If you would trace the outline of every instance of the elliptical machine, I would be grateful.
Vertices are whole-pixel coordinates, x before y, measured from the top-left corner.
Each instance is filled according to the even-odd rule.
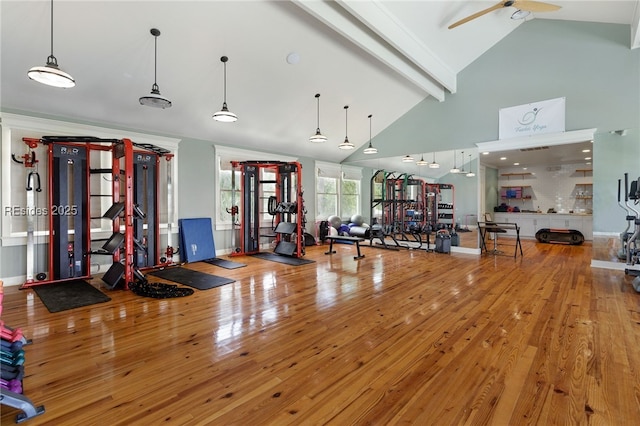
[[[620,233],[620,248],[617,253],[617,257],[620,259],[627,260],[627,255],[629,239],[633,232],[629,232],[632,224],[638,216],[638,212],[629,205],[630,195],[628,191],[628,173],[625,173],[625,181],[624,204],[621,201],[621,179],[618,179],[618,204],[621,209],[625,211],[625,216],[627,223],[627,225],[624,231]],[[634,183],[637,182],[632,182],[632,187]]]
[[[627,267],[624,274],[636,276],[635,277],[631,284],[637,292],[640,292],[640,269],[632,269],[630,267],[640,264],[640,251],[638,248],[637,241],[640,236],[640,213],[628,204],[628,200],[634,200],[634,204],[638,203],[640,199],[640,188],[637,186],[640,179],[632,181],[630,187],[628,181],[628,173],[625,173],[625,204],[636,214],[633,218],[634,224],[634,232],[627,238],[626,251],[626,261]]]

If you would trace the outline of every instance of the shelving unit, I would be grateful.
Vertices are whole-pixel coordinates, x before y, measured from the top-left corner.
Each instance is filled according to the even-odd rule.
[[[520,172],[518,173],[504,173],[499,176],[503,177],[507,177],[507,178],[509,181],[511,177],[520,176],[523,180],[525,176],[530,176],[533,174],[529,172]]]
[[[526,194],[525,191],[530,192],[531,186],[501,186],[501,199],[529,200],[532,199],[532,194]],[[510,194],[515,194],[511,197]]]

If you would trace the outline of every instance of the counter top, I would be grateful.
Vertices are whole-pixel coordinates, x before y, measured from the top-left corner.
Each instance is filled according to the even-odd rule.
[[[544,215],[553,216],[592,216],[592,214],[590,213],[549,213],[543,212],[539,213],[535,212],[494,212],[494,214],[502,214],[525,215],[529,215],[546,216]]]

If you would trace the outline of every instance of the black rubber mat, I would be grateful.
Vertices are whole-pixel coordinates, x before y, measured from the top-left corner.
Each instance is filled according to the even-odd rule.
[[[55,283],[38,285],[32,287],[43,303],[51,313],[59,312],[85,306],[106,302],[112,299],[84,280],[74,280],[72,281],[66,281]]]
[[[262,252],[256,253],[251,255],[259,258],[289,265],[298,266],[311,263],[315,263],[315,261],[276,254],[268,252]]]
[[[217,266],[227,269],[235,269],[247,266],[246,264],[231,261],[219,258],[210,258],[212,259],[207,259],[203,260],[203,262]]]
[[[235,282],[235,280],[184,268],[182,267],[170,267],[163,270],[154,271],[149,273],[150,275],[185,285],[201,290],[209,289]]]

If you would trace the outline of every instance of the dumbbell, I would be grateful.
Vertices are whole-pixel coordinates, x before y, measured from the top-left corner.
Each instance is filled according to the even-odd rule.
[[[12,392],[21,394],[22,392],[22,383],[21,381],[16,379],[8,380],[0,379],[0,387],[8,390]]]

